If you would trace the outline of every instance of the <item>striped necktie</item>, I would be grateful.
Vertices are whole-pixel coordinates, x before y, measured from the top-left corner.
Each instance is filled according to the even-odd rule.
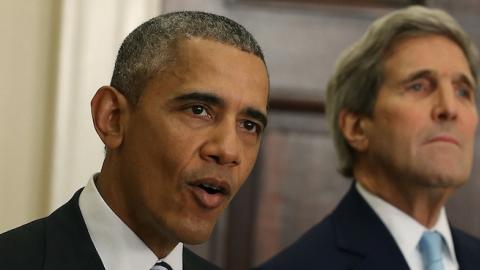
[[[167,263],[163,261],[160,260],[159,259],[151,269],[152,270],[172,270],[172,267]]]
[[[444,270],[442,259],[442,251],[443,239],[441,235],[437,232],[431,231],[427,231],[423,233],[423,234],[420,240],[419,245],[422,256],[424,267],[425,270]]]

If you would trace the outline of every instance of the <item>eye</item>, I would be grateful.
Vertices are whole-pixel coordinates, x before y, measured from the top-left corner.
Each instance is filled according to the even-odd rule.
[[[205,106],[196,104],[189,107],[189,109],[191,112],[195,117],[206,118],[210,119],[212,117],[209,113],[206,107]]]
[[[468,99],[471,95],[469,90],[463,88],[458,90],[457,91],[457,95],[463,97],[468,97]]]
[[[473,91],[470,87],[462,85],[456,89],[456,94],[460,97],[462,97],[468,99],[472,99],[474,96]]]
[[[260,125],[252,121],[248,120],[245,120],[241,122],[241,127],[245,129],[246,130],[250,133],[257,133],[257,134],[261,133],[261,129]]]
[[[410,84],[409,89],[413,91],[418,92],[424,89],[423,85],[420,83],[415,83],[411,85]]]
[[[206,111],[204,107],[200,105],[195,105],[191,107],[192,113],[199,115],[206,113]]]
[[[428,76],[424,76],[426,77],[421,77],[413,79],[407,84],[407,91],[409,92],[421,94],[428,94],[432,92],[436,88],[437,84],[437,83],[436,79]]]

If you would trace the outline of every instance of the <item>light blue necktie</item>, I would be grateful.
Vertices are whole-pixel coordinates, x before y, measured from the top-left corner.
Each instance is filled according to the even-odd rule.
[[[423,233],[423,234],[420,240],[419,245],[420,251],[422,255],[423,262],[425,270],[444,270],[442,259],[442,249],[443,241],[442,236],[437,232],[431,231],[427,231]]]

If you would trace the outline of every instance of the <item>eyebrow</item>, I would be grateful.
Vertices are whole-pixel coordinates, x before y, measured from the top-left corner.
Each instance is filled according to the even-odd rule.
[[[214,94],[202,92],[193,92],[186,94],[181,95],[172,99],[175,101],[199,101],[207,103],[212,105],[217,106],[223,107],[225,105],[225,101],[221,98]],[[257,109],[252,107],[248,107],[242,112],[246,115],[258,121],[266,128],[268,122],[266,114]]]
[[[435,76],[437,75],[437,73],[431,70],[420,70],[416,72],[415,72],[407,77],[407,78],[401,81],[402,84],[424,77]],[[459,74],[461,75],[455,76],[455,80],[460,81],[467,84],[467,85],[473,89],[477,88],[476,87],[476,84],[472,82],[472,80],[466,75],[462,73]]]
[[[401,84],[402,84],[413,81],[417,79],[427,77],[436,75],[436,73],[430,70],[420,70],[408,75],[408,77],[402,80],[401,79]]]
[[[460,74],[457,79],[459,81],[464,83],[468,85],[468,87],[469,87],[475,90],[476,88],[476,84],[469,79],[471,78],[469,78],[464,74]]]
[[[268,122],[267,117],[264,113],[258,110],[251,107],[248,107],[247,109],[246,107],[245,114],[248,116],[255,119],[261,123],[263,123],[262,124],[264,128],[266,127]]]
[[[191,93],[190,93],[178,96],[173,99],[175,101],[199,101],[218,106],[224,106],[224,102],[221,98],[216,95],[209,93],[197,92],[193,92]]]

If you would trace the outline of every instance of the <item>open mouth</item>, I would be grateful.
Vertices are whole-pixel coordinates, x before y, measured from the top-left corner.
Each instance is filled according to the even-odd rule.
[[[222,187],[208,184],[204,183],[201,183],[197,186],[202,189],[209,194],[213,195],[214,194],[218,194],[218,193],[226,195],[226,193],[224,189]]]
[[[201,179],[189,183],[193,195],[197,202],[203,207],[211,209],[219,207],[224,201],[228,199],[228,195],[230,194],[230,187],[227,181],[222,181],[215,179]]]

